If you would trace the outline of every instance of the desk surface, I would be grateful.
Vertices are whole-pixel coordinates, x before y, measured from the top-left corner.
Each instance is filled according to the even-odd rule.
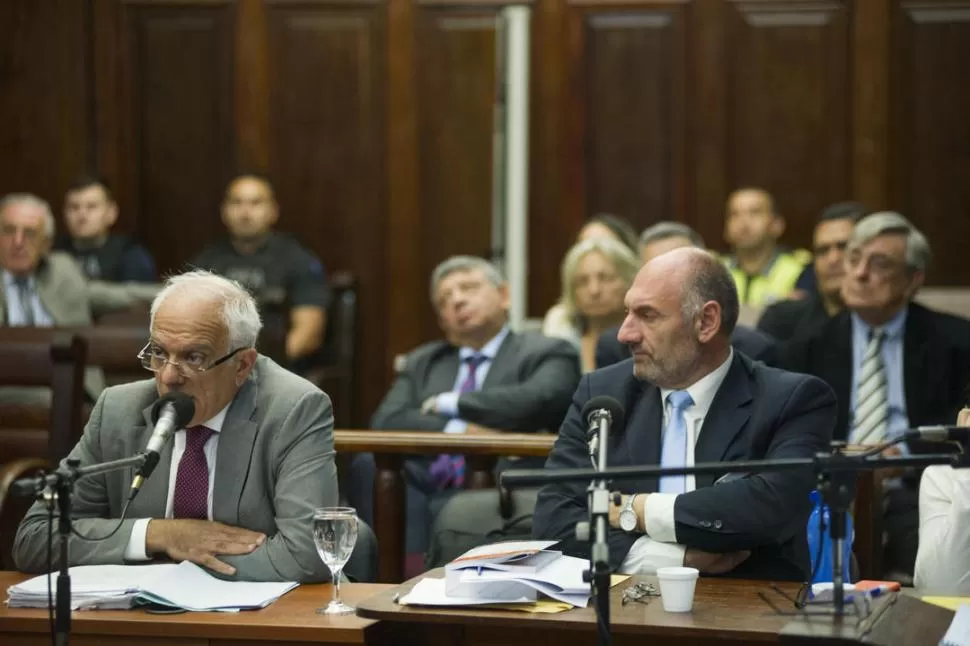
[[[338,430],[334,431],[336,450],[343,452],[357,452],[423,454],[435,454],[443,452],[462,453],[467,455],[518,456],[548,456],[557,435],[542,433],[446,434],[438,432],[359,430]]]
[[[622,591],[640,580],[656,580],[652,577],[633,577],[611,589],[611,626],[613,635],[673,637],[702,641],[713,637],[735,643],[776,642],[783,628],[791,621],[791,617],[777,614],[758,595],[758,591],[774,595],[767,582],[719,579],[700,579],[697,585],[692,613],[666,613],[658,597],[648,604],[636,602],[623,606],[621,600]],[[442,624],[513,629],[509,637],[519,634],[522,642],[535,634],[530,629],[546,631],[567,631],[586,635],[582,638],[589,643],[596,631],[595,613],[592,606],[556,614],[531,614],[523,612],[499,610],[450,609],[397,605],[393,599],[395,592],[409,590],[418,578],[396,587],[385,590],[358,605],[358,614],[364,617],[402,623]],[[793,595],[797,592],[798,584],[781,584],[781,588]],[[430,572],[429,576],[443,576],[441,569]]]
[[[76,611],[72,613],[72,636],[96,636],[99,644],[122,643],[111,639],[121,637],[139,637],[139,644],[152,644],[152,638],[163,638],[175,643],[208,643],[209,639],[221,642],[245,641],[264,642],[310,642],[346,644],[372,643],[371,637],[377,622],[355,616],[329,617],[315,614],[315,609],[326,604],[332,596],[332,586],[328,584],[299,586],[265,609],[230,614],[211,612],[193,612],[171,615],[150,614],[142,610],[112,611]],[[0,643],[21,643],[29,633],[50,640],[47,609],[10,609],[5,604],[0,607]],[[355,605],[368,598],[393,588],[389,585],[344,583],[341,588],[341,596],[348,604]],[[0,591],[5,592],[8,587],[30,577],[19,573],[0,571]]]

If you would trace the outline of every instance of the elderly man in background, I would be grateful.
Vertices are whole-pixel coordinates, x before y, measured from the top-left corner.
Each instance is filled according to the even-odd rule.
[[[3,326],[50,327],[82,327],[91,325],[93,315],[109,311],[128,308],[140,301],[150,301],[158,291],[158,286],[133,283],[115,284],[87,280],[74,259],[67,253],[50,251],[55,233],[55,221],[49,205],[43,200],[31,194],[11,194],[0,200],[0,322]],[[103,375],[97,367],[88,367],[85,376],[85,389],[88,396],[95,400],[105,385]]]
[[[923,283],[932,252],[925,236],[898,212],[878,212],[861,219],[855,226],[846,251],[841,296],[845,309],[811,335],[794,341],[785,349],[784,368],[817,376],[833,387],[839,403],[834,438],[855,445],[873,446],[899,436],[911,427],[951,423],[963,405],[965,389],[970,381],[970,321],[927,309],[911,300]],[[887,569],[903,579],[913,574],[918,542],[918,498],[919,472],[911,471],[887,483],[885,516]]]
[[[330,398],[313,385],[258,354],[254,346],[262,324],[254,300],[239,284],[200,270],[171,278],[151,306],[151,339],[139,356],[145,368],[154,373],[154,379],[106,388],[96,404],[82,438],[67,458],[77,458],[82,466],[127,457],[143,450],[154,430],[149,420],[152,406],[159,396],[175,391],[190,395],[195,405],[194,417],[161,451],[158,466],[131,505],[119,531],[114,533],[131,486],[129,472],[113,472],[79,480],[75,490],[75,528],[83,535],[100,539],[95,543],[71,538],[71,565],[118,564],[163,558],[190,560],[224,576],[253,581],[322,581],[330,576],[314,547],[311,518],[314,508],[334,505],[338,500]],[[32,507],[18,529],[13,552],[17,567],[28,572],[46,569],[47,509],[39,502]]]

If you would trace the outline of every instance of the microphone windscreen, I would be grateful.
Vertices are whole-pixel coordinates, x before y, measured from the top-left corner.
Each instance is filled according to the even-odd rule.
[[[608,411],[611,417],[613,429],[619,429],[623,427],[625,413],[622,405],[619,401],[612,397],[604,395],[600,395],[589,400],[583,408],[581,415],[584,421],[589,425],[591,414],[597,410],[604,410]]]
[[[172,391],[161,397],[154,404],[151,411],[151,417],[153,424],[157,422],[164,406],[169,403],[173,405],[176,416],[176,428],[183,428],[191,421],[195,414],[195,405],[192,397],[182,392]]]

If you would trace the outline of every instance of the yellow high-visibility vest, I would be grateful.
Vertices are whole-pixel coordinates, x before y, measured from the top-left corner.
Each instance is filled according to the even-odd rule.
[[[759,275],[748,276],[738,267],[733,257],[724,257],[723,259],[735,282],[741,304],[763,307],[779,300],[786,299],[794,289],[797,281],[807,264],[811,262],[811,254],[804,249],[793,252],[778,253],[766,271]]]

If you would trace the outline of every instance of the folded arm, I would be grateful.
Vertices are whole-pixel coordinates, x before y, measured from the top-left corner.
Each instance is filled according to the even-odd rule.
[[[371,419],[371,428],[378,429],[415,430],[438,431],[443,430],[447,422],[445,418],[436,414],[424,414],[421,410],[423,402],[420,397],[416,376],[410,366],[400,373],[381,402]]]

